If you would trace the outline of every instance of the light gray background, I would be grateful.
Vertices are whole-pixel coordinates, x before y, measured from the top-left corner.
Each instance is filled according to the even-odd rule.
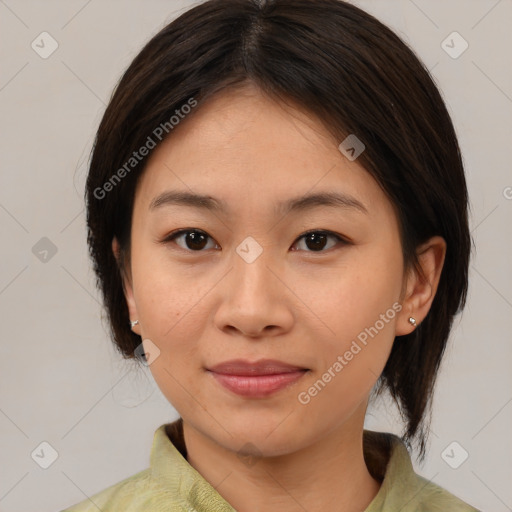
[[[0,512],[59,511],[147,467],[155,428],[178,417],[154,383],[148,369],[140,370],[116,354],[108,338],[87,254],[83,194],[88,155],[98,123],[116,80],[142,46],[153,34],[190,5],[191,1],[0,0],[1,68],[0,74],[1,144],[0,218],[2,263],[0,269],[1,355],[0,366]],[[364,0],[357,3],[396,30],[414,48],[433,73],[452,112],[465,160],[472,205],[471,227],[477,250],[470,269],[470,293],[466,312],[457,320],[439,380],[428,462],[416,471],[483,510],[499,512],[512,510],[512,378],[511,374],[512,260],[512,174],[510,170],[512,101],[511,42],[512,0]],[[383,405],[370,410],[366,427],[400,433],[393,410]],[[60,46],[48,59],[42,59],[30,46],[42,31],[48,31]],[[47,469],[42,469],[30,456],[43,440],[51,444],[59,458]],[[455,440],[470,456],[458,469],[452,469],[440,455]],[[455,30],[469,43],[469,48],[455,60],[440,45]],[[44,236],[57,247],[57,253],[43,263],[31,249]],[[456,460],[464,453],[457,447],[449,455]]]

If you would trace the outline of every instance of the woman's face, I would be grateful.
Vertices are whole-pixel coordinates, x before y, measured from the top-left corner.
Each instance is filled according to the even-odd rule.
[[[403,263],[397,219],[392,205],[369,173],[355,161],[348,161],[320,123],[287,106],[286,110],[253,89],[216,96],[176,127],[168,139],[154,150],[137,188],[133,212],[130,277],[126,292],[131,318],[141,322],[136,328],[150,354],[150,369],[161,391],[187,423],[198,431],[234,452],[249,441],[264,455],[285,454],[305,447],[345,424],[362,427],[368,396],[387,360],[395,335],[409,332],[399,301],[403,283]],[[171,193],[206,195],[209,201],[172,201]],[[321,194],[339,194],[339,200],[306,199]],[[213,367],[236,360],[215,372]],[[188,230],[171,239],[170,235],[178,230]],[[264,364],[266,359],[281,362]]]

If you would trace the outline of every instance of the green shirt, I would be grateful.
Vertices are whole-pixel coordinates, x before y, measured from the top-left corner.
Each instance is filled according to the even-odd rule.
[[[186,449],[183,437],[182,419],[162,425],[155,431],[150,458],[150,467],[124,480],[61,512],[143,512],[237,512],[186,460]],[[363,430],[363,445],[365,461],[372,476],[382,482],[379,491],[365,512],[480,512],[441,487],[425,479],[414,472],[409,452],[400,438],[392,434]]]

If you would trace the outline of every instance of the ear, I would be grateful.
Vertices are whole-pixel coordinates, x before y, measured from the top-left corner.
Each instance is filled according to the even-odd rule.
[[[405,291],[402,302],[402,309],[397,317],[396,328],[396,335],[404,335],[408,334],[414,330],[415,326],[411,325],[408,319],[413,316],[418,326],[427,315],[429,311],[437,290],[446,254],[446,242],[441,236],[436,236],[431,238],[417,249],[417,253],[419,265],[421,272],[417,269],[413,268],[408,272],[404,286]]]
[[[123,259],[121,258],[119,242],[115,236],[112,241],[112,250],[117,262],[123,284],[124,293],[129,313],[130,320],[139,320],[136,304],[135,302],[131,280],[131,273],[125,267]],[[141,336],[140,328],[140,324],[136,324],[132,329],[132,331]]]

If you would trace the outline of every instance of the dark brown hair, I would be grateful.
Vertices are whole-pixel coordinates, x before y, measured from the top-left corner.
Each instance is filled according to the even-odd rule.
[[[455,314],[463,308],[466,300],[471,240],[468,225],[468,200],[463,165],[454,128],[442,98],[430,74],[411,49],[386,26],[359,8],[339,0],[209,0],[185,12],[155,35],[137,55],[117,85],[99,127],[92,153],[86,187],[88,242],[99,288],[102,292],[114,342],[125,358],[132,358],[141,338],[130,330],[121,272],[129,264],[130,232],[134,192],[147,158],[128,168],[126,164],[159,126],[166,126],[172,135],[169,119],[191,100],[197,101],[196,112],[207,98],[224,89],[251,83],[276,100],[297,104],[320,120],[340,142],[349,134],[355,134],[367,147],[357,160],[378,182],[397,210],[405,267],[417,266],[416,248],[433,235],[441,235],[448,245],[437,293],[427,317],[411,334],[396,338],[389,358],[375,389],[377,395],[388,389],[406,423],[402,439],[410,446],[412,439],[419,442],[421,459],[424,454],[434,384]],[[110,248],[114,236],[121,246],[119,267]]]

